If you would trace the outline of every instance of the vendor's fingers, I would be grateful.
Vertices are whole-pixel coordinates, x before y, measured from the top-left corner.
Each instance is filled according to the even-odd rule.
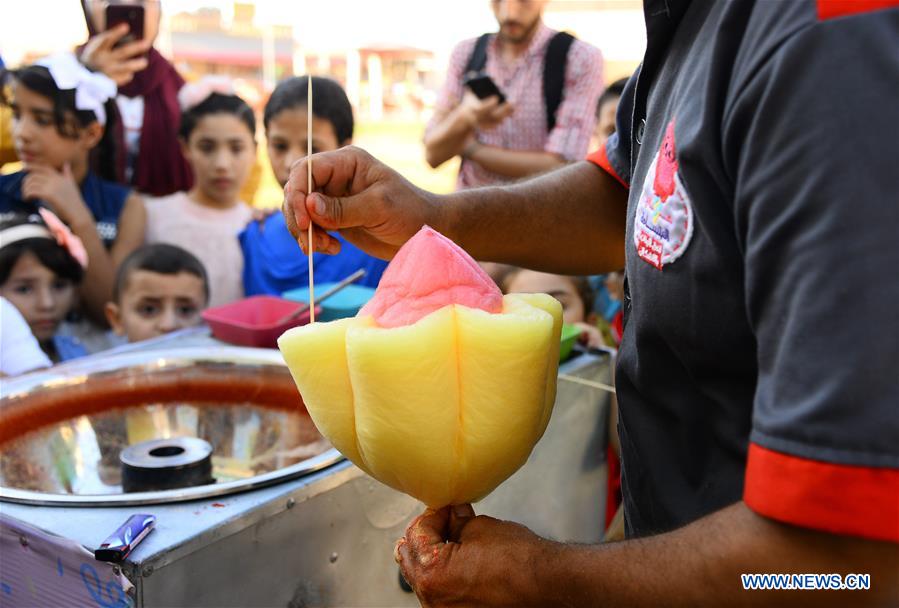
[[[407,529],[405,536],[408,542],[417,549],[437,544],[442,544],[446,541],[449,530],[450,507],[445,507],[438,510],[428,510],[414,520]]]
[[[301,229],[298,225],[295,209],[285,200],[282,206],[282,213],[285,219],[285,223],[289,231],[296,240],[305,254],[309,253],[309,231],[308,233],[309,222],[308,217],[305,223],[305,227]],[[329,234],[319,226],[313,225],[312,242],[314,251],[332,254],[337,254],[340,250],[340,242]]]
[[[329,230],[367,226],[370,222],[370,216],[373,210],[371,204],[366,204],[366,195],[347,196],[343,197],[327,196],[316,191],[307,196],[306,203],[307,213],[315,224]]]
[[[463,528],[476,516],[472,506],[467,503],[460,505],[455,505],[451,507],[448,528],[447,540],[451,542],[459,542],[461,537]]]
[[[340,252],[340,243],[332,236],[316,227],[315,226],[313,233],[313,239],[314,251],[334,255]]]
[[[400,563],[402,558],[401,556],[400,549],[407,542],[404,536],[395,542],[394,549],[394,558],[397,563]]]
[[[292,205],[288,203],[287,196],[288,196],[287,187],[285,187],[285,198],[282,204],[282,214],[284,218],[287,229],[295,239],[298,239],[300,232],[296,224],[296,220],[293,211]]]
[[[284,198],[283,211],[288,227],[293,235],[298,238],[298,232],[307,230],[310,219],[306,211],[307,184],[306,167],[305,159],[293,163],[288,181],[284,188]]]
[[[294,187],[292,182],[289,180],[284,189],[285,196],[282,205],[282,213],[284,217],[286,226],[291,234],[300,244],[307,251],[308,239],[308,230],[310,219],[306,212],[305,195],[299,194]]]
[[[367,230],[360,228],[340,229],[340,234],[348,241],[357,247],[373,256],[386,261],[391,260],[396,253],[398,247],[387,243],[371,235]]]
[[[307,166],[308,158],[297,160],[291,167],[288,183],[294,196],[301,197],[313,191],[321,192],[329,196],[344,196],[359,193],[371,186],[372,170],[377,164],[373,157],[363,150],[350,146],[337,150],[315,154],[311,157],[312,165],[312,187],[308,185]]]
[[[341,247],[340,242],[317,226],[313,226],[313,252],[325,253],[330,255],[334,255],[340,252]],[[308,231],[300,231],[295,238],[303,253],[308,255],[309,251],[309,238]]]
[[[405,538],[401,538],[396,543],[394,548],[395,552],[394,556],[396,561],[400,566],[400,570],[407,582],[414,585],[414,578],[412,575],[412,571],[417,562],[412,550]]]
[[[292,165],[285,189],[285,205],[291,209],[297,230],[306,230],[310,220],[309,205],[314,205],[317,200],[308,196],[313,192],[318,192],[327,197],[345,197],[366,192],[377,178],[377,172],[371,170],[376,163],[372,157],[362,150],[349,146],[336,151],[316,154],[311,157],[312,167],[312,184],[308,184],[308,158],[300,159]],[[332,221],[320,224],[325,228],[330,229],[360,225],[357,214],[351,215],[341,209],[326,206],[324,218]]]
[[[443,547],[443,542],[438,545],[432,544],[418,544],[411,542],[404,538],[397,542],[395,546],[396,555],[401,571],[408,582],[414,586],[416,578],[414,575],[417,569],[431,565],[440,554],[439,547]]]

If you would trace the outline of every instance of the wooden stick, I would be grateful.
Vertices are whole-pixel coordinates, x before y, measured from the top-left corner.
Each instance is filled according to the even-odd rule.
[[[307,102],[307,190],[310,194],[313,188],[312,179],[312,160],[311,162],[312,148],[313,98],[312,85],[312,78],[310,74],[308,77]],[[310,323],[315,323],[315,318],[314,271],[313,266],[313,224],[310,217],[310,222],[308,228],[308,263]]]
[[[560,373],[557,377],[561,380],[565,380],[590,387],[608,392],[614,394],[616,393],[615,387],[610,385],[586,379],[568,374]]]

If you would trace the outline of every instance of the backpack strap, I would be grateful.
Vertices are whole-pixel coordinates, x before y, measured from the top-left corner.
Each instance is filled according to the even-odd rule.
[[[463,73],[463,80],[471,76],[479,74],[483,71],[486,65],[487,57],[487,47],[492,33],[484,33],[477,40],[474,48]]]
[[[545,56],[543,76],[543,92],[546,109],[547,127],[547,132],[551,132],[556,124],[556,114],[562,100],[569,49],[575,38],[567,32],[557,32],[549,42]]]
[[[561,103],[565,81],[565,74],[567,66],[568,52],[575,38],[567,32],[557,32],[549,42],[545,56],[543,76],[543,92],[546,110],[547,126],[547,131],[551,132],[555,127],[557,110]],[[485,69],[487,58],[487,46],[493,33],[485,33],[478,37],[463,74],[463,79],[480,73]]]

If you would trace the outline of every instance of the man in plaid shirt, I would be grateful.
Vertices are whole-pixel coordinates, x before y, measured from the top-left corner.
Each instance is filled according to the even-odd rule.
[[[492,0],[491,4],[500,28],[487,42],[484,71],[507,97],[503,104],[495,96],[481,100],[464,86],[466,67],[475,49],[477,37],[463,41],[453,51],[445,83],[434,115],[425,132],[426,155],[430,166],[436,167],[457,155],[463,157],[457,184],[459,189],[509,181],[548,170],[585,157],[595,122],[595,107],[603,88],[602,57],[599,49],[575,39],[568,50],[562,98],[555,115],[555,125],[549,130],[546,104],[542,90],[545,59],[548,46],[556,32],[543,23],[542,14],[547,0]]]

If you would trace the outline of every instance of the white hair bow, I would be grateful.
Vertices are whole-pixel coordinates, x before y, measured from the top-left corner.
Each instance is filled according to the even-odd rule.
[[[115,82],[102,73],[92,72],[82,65],[72,53],[59,53],[38,60],[35,64],[47,67],[57,87],[62,90],[75,90],[75,105],[78,110],[91,110],[95,115],[100,125],[105,126],[107,117],[104,104],[118,93]]]

